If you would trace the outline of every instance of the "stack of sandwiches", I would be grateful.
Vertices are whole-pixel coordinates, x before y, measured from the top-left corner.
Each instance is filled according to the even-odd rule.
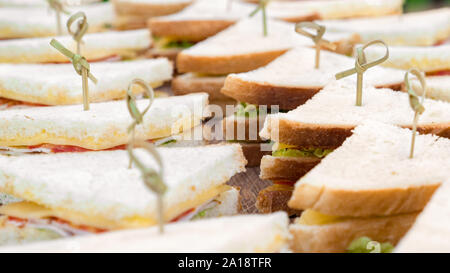
[[[273,141],[272,154],[264,156],[261,161],[261,178],[276,181],[281,181],[284,186],[281,190],[276,186],[260,193],[258,205],[261,211],[268,212],[282,208],[288,210],[285,203],[290,197],[290,193],[286,191],[286,184],[292,186],[297,180],[306,174],[331,152],[342,144],[346,138],[352,135],[352,130],[366,120],[371,119],[404,127],[412,128],[413,118],[413,112],[410,108],[407,94],[389,89],[379,89],[372,86],[365,86],[363,90],[363,106],[355,106],[356,93],[354,80],[344,80],[332,82],[304,104],[289,112],[272,115],[268,115],[259,136]],[[443,137],[450,138],[450,104],[442,101],[425,100],[425,106],[427,110],[421,117],[418,124],[418,131],[422,133],[431,133]]]
[[[212,100],[222,101],[237,98],[221,91],[227,74],[250,71],[268,64],[292,48],[313,46],[313,42],[309,39],[294,32],[294,25],[289,23],[275,20],[268,20],[268,35],[264,36],[260,18],[252,18],[242,20],[233,26],[210,38],[180,53],[177,58],[177,70],[186,74],[175,77],[171,84],[174,94],[183,94],[195,92],[208,92]],[[259,165],[260,158],[264,153],[258,152],[261,142],[256,133],[254,138],[245,137],[236,139],[235,133],[225,128],[244,126],[247,133],[251,123],[258,123],[257,116],[251,117],[244,111],[226,113],[227,117],[223,122],[223,135],[229,135],[225,138],[216,132],[211,136],[207,136],[211,140],[241,141],[244,147],[244,151],[249,162],[249,166]],[[354,35],[338,34],[336,35],[324,35],[327,39],[337,46],[337,51],[341,48],[346,48],[348,44],[354,43],[355,39]],[[267,104],[268,106],[278,104],[276,100]],[[222,129],[218,128],[218,132],[222,133]],[[245,108],[245,104],[238,107]],[[237,43],[240,47],[234,47]],[[227,104],[233,104],[232,100]]]
[[[435,191],[448,177],[448,165],[450,161],[450,140],[432,135],[420,135],[416,137],[414,158],[409,157],[410,152],[411,130],[367,120],[363,125],[356,127],[353,131],[353,135],[346,140],[343,145],[330,154],[310,172],[296,183],[294,193],[289,202],[289,206],[304,211],[301,217],[296,219],[289,229],[293,235],[292,250],[300,252],[345,252],[352,241],[364,236],[381,243],[396,245],[413,224],[416,217],[423,209]]]
[[[82,153],[70,152],[42,155],[38,154],[9,157],[1,156],[0,191],[22,200],[0,206],[1,223],[0,232],[0,244],[22,243],[44,239],[105,232],[123,229],[148,227],[157,224],[156,194],[148,191],[142,182],[141,174],[137,168],[128,168],[128,156],[126,150],[91,152]],[[219,146],[176,148],[157,148],[165,168],[163,178],[168,187],[164,200],[165,209],[164,218],[166,222],[175,222],[200,217],[236,214],[239,209],[238,191],[224,184],[235,174],[244,171],[245,161],[241,149],[238,145],[220,145]],[[138,149],[134,151],[149,168],[158,168],[155,160],[145,155],[144,151]],[[33,174],[23,171],[23,165],[33,170]]]
[[[445,242],[448,205],[450,149],[450,46],[444,42],[450,38],[450,8],[402,14],[403,0],[376,0],[272,1],[262,8],[265,2],[237,0],[115,0],[104,3],[97,1],[60,1],[63,32],[57,30],[57,15],[47,1],[0,1],[0,252],[352,252],[369,250],[369,243],[396,246],[396,252],[449,251]],[[66,23],[69,16],[79,11],[85,12],[89,27],[80,39],[74,25],[68,32]],[[424,71],[426,86],[420,78],[405,83],[412,68]],[[354,68],[357,73],[338,81],[336,74]],[[357,87],[362,81],[362,105],[355,105]],[[361,58],[360,44],[374,41],[389,47],[364,46]],[[248,213],[249,194],[256,201],[249,212],[262,215],[236,215]],[[424,113],[414,112],[414,98],[425,108]],[[387,60],[374,68],[369,64],[385,55]],[[251,175],[259,172],[260,180],[252,181]],[[295,24],[315,20],[316,25]],[[68,52],[55,46],[55,38]],[[78,20],[78,32],[84,26]]]
[[[258,1],[254,1],[250,4],[245,1],[234,0],[230,1],[226,0],[197,0],[193,4],[181,11],[170,15],[152,18],[148,21],[148,25],[151,30],[153,35],[157,37],[158,43],[156,43],[153,52],[157,56],[165,55],[175,59],[176,54],[180,51],[191,46],[224,30],[239,21],[249,16],[250,13],[256,9],[256,5]],[[320,19],[335,19],[350,18],[370,16],[378,16],[401,13],[402,4],[403,0],[384,0],[373,3],[369,1],[348,0],[344,1],[340,0],[329,0],[325,1],[309,1],[281,2],[271,1],[267,6],[267,14],[268,18],[281,20],[289,22],[299,22]],[[250,39],[244,36],[243,40]],[[179,0],[173,2],[181,2]]]

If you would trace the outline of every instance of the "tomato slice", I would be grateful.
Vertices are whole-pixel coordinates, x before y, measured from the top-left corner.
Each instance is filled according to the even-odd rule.
[[[188,215],[194,211],[195,211],[195,208],[191,208],[193,209],[190,209],[186,211],[170,221],[172,224],[172,222],[176,222],[183,218],[184,217]]]
[[[431,72],[427,73],[427,75],[432,76],[450,76],[450,70],[443,70],[441,71]]]

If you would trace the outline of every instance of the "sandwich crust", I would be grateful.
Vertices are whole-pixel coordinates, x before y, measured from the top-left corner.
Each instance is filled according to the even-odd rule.
[[[221,76],[213,77],[204,76],[198,77],[192,74],[185,74],[175,77],[172,81],[172,90],[175,95],[184,95],[192,93],[200,92],[204,92],[209,94],[209,100],[230,100],[230,97],[220,92],[223,86],[225,81],[225,77]]]
[[[352,135],[352,130],[357,126],[353,125],[344,125],[322,124],[303,123],[282,119],[272,120],[274,119],[269,119],[269,123],[266,131],[262,131],[262,137],[270,139],[277,142],[304,147],[338,148],[342,144],[346,138]],[[445,123],[427,124],[419,124],[417,127],[418,132],[422,134],[433,134],[441,137],[450,138],[450,122]],[[411,129],[413,126],[401,126],[401,127]],[[276,125],[278,121],[278,130]]]
[[[303,176],[318,164],[320,163],[321,159],[314,157],[275,157],[270,155],[266,155],[261,159],[261,163],[260,167],[261,169],[260,178],[264,180],[283,180],[296,181]]]
[[[180,53],[177,58],[177,68],[180,73],[191,72],[218,75],[233,73],[247,72],[266,65],[287,51],[288,50],[275,50],[271,51],[259,52],[244,54],[221,56],[202,56],[190,55],[183,52]]]
[[[223,87],[221,91],[222,93],[239,101],[244,101],[252,104],[263,105],[279,105],[280,109],[285,110],[292,110],[303,104],[321,90],[324,86],[299,87],[277,86],[271,85],[267,83],[261,83],[243,80],[241,78],[229,76],[226,79]],[[402,86],[402,82],[397,84],[393,84],[378,86],[375,87],[379,88],[389,88],[395,90],[401,90]]]
[[[306,183],[297,184],[289,203],[289,207],[302,210],[309,209],[315,210],[327,215],[360,217],[393,215],[405,213],[418,212],[424,208],[437,188],[439,187],[440,183],[415,186],[364,190],[334,189],[330,187],[317,186]],[[393,200],[387,203],[386,200]]]
[[[301,213],[301,211],[289,208],[287,205],[287,201],[288,201],[292,194],[293,186],[286,186],[274,185],[266,188],[260,191],[258,195],[257,200],[255,205],[260,213],[272,213],[278,211],[285,211],[290,216],[297,215],[298,217]]]
[[[158,3],[141,2],[123,1],[114,0],[113,2],[116,14],[121,15],[131,15],[146,16],[147,18],[157,16],[162,16],[174,13],[180,11],[192,3],[188,1],[182,2],[183,1],[178,2]]]
[[[248,162],[246,166],[249,167],[256,167],[260,165],[261,161],[261,160],[264,156],[269,154],[271,152],[263,151],[261,149],[261,143],[238,143],[242,146],[243,153],[247,161]]]
[[[152,18],[147,21],[147,25],[151,31],[153,35],[163,37],[169,37],[174,38],[180,40],[187,40],[193,42],[198,42],[212,36],[234,24],[236,20],[179,20],[181,21],[173,20],[167,20],[155,18]]]
[[[293,238],[291,241],[291,249],[295,252],[345,252],[352,241],[360,237],[365,236],[381,243],[388,242],[394,245],[402,238],[413,224],[418,213],[407,214],[385,217],[358,219],[357,218],[331,224],[323,225],[315,225],[311,226],[298,224],[291,224],[290,231]]]

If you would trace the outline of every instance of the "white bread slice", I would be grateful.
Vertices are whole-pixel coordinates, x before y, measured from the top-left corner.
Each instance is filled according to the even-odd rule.
[[[385,0],[371,1],[349,0],[345,1],[339,0],[326,0],[324,1],[274,1],[269,3],[268,8],[268,12],[269,16],[277,18],[282,18],[290,21],[297,22],[304,18],[313,19],[319,19],[323,20],[362,17],[374,17],[402,13],[403,0]]]
[[[287,113],[281,113],[267,116],[264,127],[260,133],[261,137],[285,144],[295,145],[301,147],[313,147],[334,148],[339,146],[346,138],[352,134],[351,130],[358,125],[362,124],[366,119],[371,119],[408,128],[412,127],[414,113],[409,104],[408,93],[393,91],[389,89],[378,89],[367,86],[363,87],[363,95],[362,106],[356,106],[356,84],[350,79],[343,79],[338,81],[333,81],[303,105]],[[450,103],[426,99],[424,103],[425,111],[420,117],[418,123],[418,131],[422,133],[432,133],[444,137],[450,138]]]
[[[22,7],[27,6],[48,6],[48,5],[46,1],[26,0],[0,0],[0,7],[13,6],[18,6]],[[66,5],[73,5],[88,4],[102,1],[100,0],[79,0],[75,1],[67,0],[60,1]]]
[[[350,218],[343,220],[337,222],[319,225],[310,225],[298,224],[298,220],[289,226],[289,229],[293,238],[290,243],[291,251],[303,253],[339,253],[346,252],[352,241],[364,236],[380,243],[389,243],[395,246],[400,239],[404,236],[414,223],[418,213],[410,213],[383,217],[355,218]]]
[[[40,107],[3,111],[0,120],[0,146],[22,146],[37,145],[45,143],[60,145],[71,145],[96,150],[111,148],[128,142],[128,134],[127,129],[133,121],[124,101],[111,101],[113,102],[94,103],[90,104],[91,109],[84,112],[81,105],[62,106]],[[191,128],[201,123],[203,116],[203,111],[207,103],[207,94],[198,93],[190,95],[155,99],[154,103],[144,117],[143,125],[136,125],[136,138],[151,139],[166,137]],[[138,100],[137,104],[140,109],[144,109],[148,103],[148,99]]]
[[[305,210],[311,209],[327,215],[356,217],[387,216],[421,211],[429,200],[434,192],[448,177],[448,166],[450,162],[450,140],[432,135],[416,135],[414,158],[409,158],[411,135],[411,130],[373,121],[368,121],[353,130],[353,135],[346,140],[343,145],[327,156],[314,168],[297,182],[291,199],[288,205],[292,208]]]
[[[450,45],[445,44],[438,46],[389,46],[389,57],[386,61],[382,63],[383,66],[407,70],[413,68],[415,68],[425,72],[436,72],[450,70]],[[385,48],[377,45],[366,48],[364,51],[368,60],[370,60],[378,58],[384,54]]]
[[[236,215],[241,211],[240,195],[240,190],[234,187],[230,187],[232,188],[224,192],[223,192],[216,197],[213,202],[215,203],[213,207],[204,210],[204,215],[199,219],[210,218]],[[195,220],[197,219],[192,219]]]
[[[276,59],[268,65],[252,71],[244,73],[228,75],[221,92],[237,100],[258,105],[279,105],[280,109],[289,110],[294,109],[305,102],[318,92],[328,83],[335,78],[335,74],[353,67],[355,60],[349,57],[326,51],[321,52],[320,68],[315,70],[315,49],[304,47],[298,47],[289,51]],[[364,83],[378,87],[393,87],[399,91],[403,82],[404,75],[404,71],[380,67],[375,67],[368,70],[364,75]],[[356,74],[350,77],[356,84]]]
[[[48,105],[61,105],[82,103],[82,79],[75,71],[72,64],[0,64],[0,96],[10,99],[27,102]],[[90,71],[98,80],[97,85],[89,81],[89,96],[91,102],[98,102],[125,98],[129,83],[135,78],[139,78],[156,87],[160,86],[166,81],[171,79],[173,71],[173,65],[165,58],[156,59],[140,60],[124,62],[108,62],[92,63]],[[135,93],[143,93],[143,88],[136,88]]]
[[[163,234],[159,234],[157,228],[144,229],[114,232],[95,236],[86,236],[26,245],[26,246],[0,248],[0,252],[166,252],[217,252],[221,253],[226,252],[279,252],[286,251],[290,237],[288,230],[288,218],[285,213],[280,212],[268,215],[247,215],[209,219],[202,221],[184,222],[167,225]]]
[[[0,246],[24,244],[32,242],[48,240],[72,236],[66,233],[68,230],[61,227],[61,226],[49,224],[44,222],[42,223],[31,221],[22,226],[18,225],[14,221],[9,221],[8,216],[0,216]],[[219,217],[237,215],[241,208],[239,190],[231,186],[230,189],[221,193],[210,202],[199,207],[192,213],[193,218],[180,220],[181,221],[186,221]],[[15,202],[21,202],[22,200],[6,194],[0,194],[0,206],[9,204]],[[90,233],[78,229],[78,233],[71,235],[84,235]],[[196,215],[201,212],[203,212],[202,216]]]
[[[432,76],[426,77],[426,96],[433,99],[446,101],[450,103],[450,75],[448,76]],[[412,87],[416,92],[417,94],[422,95],[422,89],[420,83],[416,78],[412,82]]]
[[[114,31],[99,33],[86,34],[83,38],[82,51],[82,55],[89,61],[104,59],[112,56],[131,57],[136,57],[139,52],[149,48],[152,42],[148,30],[138,30],[134,31],[126,31],[120,32]],[[51,63],[68,62],[68,59],[49,45],[51,38],[29,38],[27,39],[21,39],[5,40],[0,43],[0,63]],[[75,53],[76,50],[76,43],[71,36],[55,37],[60,42],[67,48]]]
[[[208,39],[197,44],[181,52],[177,57],[177,68],[179,72],[194,72],[208,74],[224,74],[246,72],[268,64],[270,62],[287,51],[297,46],[313,46],[312,40],[295,32],[294,24],[284,22],[275,20],[268,20],[268,35],[264,37],[260,15],[253,18],[248,18],[242,20],[233,26]],[[350,43],[354,36],[347,34],[331,34],[325,33],[324,38],[334,43]]]
[[[46,37],[56,35],[57,31],[56,19],[54,13],[49,13],[48,7],[5,7],[0,9],[0,39],[24,38],[29,37]],[[99,3],[85,6],[68,7],[67,10],[71,13],[81,11],[85,12],[88,19],[89,27],[88,32],[95,32],[104,31],[111,27],[114,20],[114,11],[110,3]],[[67,27],[65,27],[65,23],[70,15],[61,14],[62,28],[65,34],[67,31]]]
[[[450,234],[450,203],[448,197],[450,193],[450,180],[441,185],[423,211],[419,216],[413,226],[404,238],[400,242],[400,243],[394,252],[428,252],[441,253],[450,251],[450,243],[448,239]]]
[[[50,214],[54,214],[76,225],[104,228],[110,230],[150,226],[157,224],[157,195],[148,190],[142,181],[141,172],[135,167],[128,169],[129,156],[125,150],[94,152],[49,154],[41,155],[26,155],[15,157],[0,156],[1,167],[0,172],[0,190],[4,192],[51,210]],[[234,175],[245,170],[245,162],[240,145],[211,145],[199,147],[185,147],[157,148],[164,165],[163,179],[168,188],[164,196],[164,218],[169,221],[191,209],[206,203],[230,187],[223,185]],[[158,165],[143,149],[135,149],[134,153],[149,167],[158,170]],[[23,171],[23,165],[33,169],[33,176]],[[31,218],[26,214],[18,218]]]
[[[447,39],[450,35],[450,8],[442,8],[433,10],[389,16],[374,18],[367,18],[347,20],[333,20],[319,21],[318,23],[325,26],[328,32],[349,32],[356,33],[361,37],[363,44],[376,39],[380,39],[390,45],[428,46],[434,45]]]
[[[216,34],[232,25],[239,20],[248,16],[257,6],[239,1],[233,1],[230,11],[227,10],[228,4],[228,0],[198,0],[191,5],[180,12],[170,15],[152,18],[148,21],[148,25],[154,35],[162,37],[170,37],[182,40],[186,40],[195,42],[203,40]]]

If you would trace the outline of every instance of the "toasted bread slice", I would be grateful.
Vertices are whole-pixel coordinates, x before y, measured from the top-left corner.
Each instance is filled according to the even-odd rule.
[[[320,225],[308,225],[296,223],[290,225],[289,229],[293,237],[290,247],[295,252],[300,252],[340,253],[345,252],[352,241],[361,237],[366,236],[375,241],[382,242],[389,242],[395,246],[406,233],[414,223],[418,213],[409,213],[400,215],[382,217],[358,218],[345,219],[332,223]]]
[[[176,14],[149,19],[148,25],[154,36],[171,37],[180,40],[186,40],[194,42],[201,41],[216,34],[232,25],[239,20],[248,16],[254,10],[255,6],[250,4],[239,2],[241,1],[233,1],[230,11],[227,8],[229,3],[228,0],[202,0],[196,2],[182,11]]]
[[[291,50],[279,57],[268,65],[252,71],[244,73],[228,75],[226,79],[225,84],[221,92],[239,101],[244,101],[248,103],[260,105],[279,105],[280,109],[287,110],[291,110],[303,104],[312,97],[334,78],[336,73],[343,71],[354,66],[354,59],[341,55],[326,51],[322,51],[320,65],[319,69],[315,69],[315,49],[304,47],[300,47]],[[364,74],[364,80],[366,84],[378,87],[386,87],[400,90],[403,82],[404,75],[404,71],[393,69],[379,67],[375,67]],[[301,65],[297,64],[301,59]]]
[[[245,19],[218,34],[183,51],[177,56],[177,67],[179,72],[192,72],[219,75],[234,73],[246,72],[260,67],[266,65],[290,49],[299,46],[313,46],[312,40],[293,31],[295,25],[275,20],[268,20],[268,36],[266,37],[262,34],[261,19],[257,16],[254,18]],[[352,43],[356,37],[346,34],[325,34],[325,38],[336,44],[345,44]]]
[[[450,232],[449,230],[450,222],[450,206],[448,197],[450,192],[450,180],[441,185],[423,211],[417,219],[414,225],[404,238],[400,242],[399,246],[394,250],[397,252],[427,252],[442,253],[450,251],[450,245],[448,240]]]
[[[335,148],[341,145],[346,138],[352,134],[352,129],[366,120],[371,119],[396,125],[407,128],[411,128],[414,114],[409,105],[408,94],[387,89],[377,89],[373,87],[364,87],[363,94],[363,106],[355,106],[356,87],[353,81],[344,79],[332,82],[303,105],[287,113],[283,113],[267,116],[264,127],[260,133],[261,137],[281,143],[295,145],[299,147],[312,147]],[[432,133],[444,137],[450,138],[450,103],[428,99],[424,101],[425,112],[420,117],[418,124],[418,131],[422,133]]]
[[[325,26],[328,32],[350,32],[358,34],[361,38],[362,42],[365,43],[376,39],[380,39],[390,45],[427,46],[432,46],[447,39],[450,35],[450,8],[439,8],[441,9],[430,10],[419,12],[409,13],[402,15],[396,15],[373,18],[366,18],[346,20],[338,20],[318,21],[318,23]],[[427,22],[425,25],[423,22]]]
[[[48,64],[44,65],[34,64],[0,64],[0,96],[10,99],[31,103],[46,105],[57,105],[78,104],[83,102],[82,84],[81,77],[75,72],[72,64]],[[98,80],[97,84],[89,83],[89,96],[90,102],[99,102],[125,98],[128,86],[133,79],[137,77],[143,80],[154,87],[159,87],[166,81],[171,80],[173,69],[172,65],[167,59],[161,58],[157,59],[140,60],[125,62],[106,62],[92,63],[90,66],[90,71]],[[134,93],[141,94],[145,91],[141,88],[135,88]]]
[[[114,26],[119,29],[124,30],[146,28],[148,19],[151,18],[176,13],[182,10],[191,4],[193,0],[160,1],[147,1],[113,0],[113,4],[115,9],[116,15]]]
[[[57,26],[55,20],[55,16],[49,16],[48,11],[48,7],[38,7],[4,7],[0,9],[0,39],[28,38],[29,37],[47,37],[57,35]],[[85,12],[89,23],[88,33],[97,32],[109,30],[112,26],[114,19],[114,11],[110,3],[98,3],[91,5],[68,7],[69,15],[61,13],[61,22],[66,22],[71,14],[80,11]],[[62,26],[62,30],[64,34],[68,33],[64,23]]]
[[[243,150],[244,155],[247,161],[247,167],[255,167],[260,166],[261,160],[265,155],[270,154],[270,153],[271,152],[262,150],[261,145],[261,143],[252,143],[238,142],[241,146]]]
[[[356,128],[352,136],[345,141],[343,145],[323,159],[320,164],[299,180],[296,184],[293,196],[289,202],[289,207],[303,210],[311,209],[327,215],[359,217],[382,216],[417,212],[423,209],[435,191],[448,175],[448,171],[445,167],[450,160],[450,140],[432,135],[417,135],[415,142],[415,153],[413,158],[409,158],[411,135],[411,130],[377,122],[369,122]]]
[[[320,163],[321,159],[316,157],[276,157],[269,155],[262,157],[260,169],[261,168],[260,178],[266,180],[283,180],[296,181],[302,177],[312,169],[318,164]]]
[[[289,208],[287,205],[288,200],[290,199],[292,194],[293,188],[292,186],[280,185],[272,185],[260,191],[257,198],[256,205],[257,208],[260,213],[272,213],[278,211],[284,211],[290,216],[299,216],[301,213],[301,211]]]
[[[172,90],[175,95],[182,95],[192,93],[201,92],[208,93],[211,100],[230,100],[230,97],[220,93],[225,81],[225,76],[200,76],[191,73],[187,73],[176,77],[172,81]]]

